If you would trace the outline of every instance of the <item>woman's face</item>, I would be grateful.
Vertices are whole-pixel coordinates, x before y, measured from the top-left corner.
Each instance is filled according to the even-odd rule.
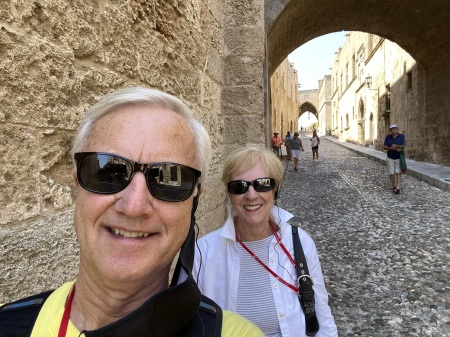
[[[238,222],[240,226],[254,226],[265,225],[268,223],[270,211],[274,203],[274,197],[275,189],[267,192],[256,192],[252,186],[250,186],[245,194],[229,194],[230,200],[236,211],[237,212]],[[264,167],[260,160],[253,168],[242,173],[230,176],[230,181],[239,180],[252,181],[259,178],[274,178],[269,175],[268,169]]]

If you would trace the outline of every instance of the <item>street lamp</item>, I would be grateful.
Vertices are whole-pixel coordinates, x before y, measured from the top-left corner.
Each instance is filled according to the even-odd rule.
[[[365,79],[365,82],[368,88],[370,89],[370,87],[372,83],[372,78],[369,74]]]

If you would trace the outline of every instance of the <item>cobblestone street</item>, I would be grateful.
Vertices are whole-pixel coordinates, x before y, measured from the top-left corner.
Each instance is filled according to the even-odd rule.
[[[450,194],[408,175],[403,175],[402,189],[399,195],[392,193],[385,166],[322,138],[319,151],[319,160],[313,163],[309,139],[304,135],[303,140],[305,151],[301,155],[298,172],[293,171],[293,162],[283,160],[286,170],[277,205],[296,215],[291,223],[301,223],[301,227],[309,233],[315,241],[319,253],[329,295],[329,302],[338,327],[339,337],[362,336],[392,337],[409,336],[432,336],[437,337],[450,336],[450,268],[449,264],[450,248],[449,228],[450,220]]]

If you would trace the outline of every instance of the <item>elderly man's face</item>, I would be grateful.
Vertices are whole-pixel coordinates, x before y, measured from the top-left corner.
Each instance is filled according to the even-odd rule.
[[[147,187],[143,172],[137,172],[128,186],[122,191],[115,194],[103,195],[90,192],[83,189],[78,185],[78,194],[75,211],[75,227],[80,246],[80,274],[107,282],[128,282],[139,281],[147,283],[167,275],[172,261],[185,239],[189,228],[193,200],[196,190],[188,200],[181,202],[168,202],[159,200],[152,196]],[[196,153],[193,132],[187,125],[186,120],[174,112],[157,108],[135,106],[122,108],[105,116],[98,121],[83,148],[84,152],[104,152],[113,153],[141,163],[172,162],[192,167],[200,170]],[[126,237],[137,233],[139,237]],[[121,234],[114,234],[118,230]]]

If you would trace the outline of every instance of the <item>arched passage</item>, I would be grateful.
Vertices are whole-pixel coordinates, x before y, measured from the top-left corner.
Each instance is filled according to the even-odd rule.
[[[419,0],[401,1],[394,0],[376,1],[342,0],[331,1],[325,0],[293,0],[285,2],[284,6],[275,0],[265,0],[266,13],[265,22],[267,38],[267,71],[269,77],[283,59],[296,48],[312,39],[329,33],[343,30],[352,31],[363,31],[384,37],[396,43],[412,56],[423,70],[424,84],[421,93],[421,107],[423,114],[416,122],[426,127],[419,128],[424,144],[419,144],[423,160],[439,162],[446,165],[450,165],[450,125],[448,121],[450,98],[448,91],[450,84],[450,36],[450,1],[446,0],[423,1]]]
[[[318,114],[317,105],[312,102],[309,101],[299,102],[298,124],[298,129],[303,130],[309,127],[313,124],[317,124],[318,118]],[[311,118],[311,115],[315,116],[313,117],[315,118]],[[307,114],[309,115],[304,115]]]
[[[318,117],[318,112],[316,106],[310,102],[304,102],[300,104],[299,109],[299,118],[303,113],[308,112],[310,112],[314,114],[317,119]]]

